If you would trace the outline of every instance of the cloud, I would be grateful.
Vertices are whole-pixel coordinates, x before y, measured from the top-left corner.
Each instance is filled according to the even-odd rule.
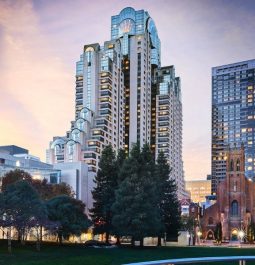
[[[44,158],[45,149],[50,139],[49,135],[63,134],[68,127],[70,121],[73,117],[73,103],[70,99],[73,95],[74,86],[73,85],[74,81],[72,75],[67,67],[56,57],[52,51],[46,36],[41,33],[36,13],[34,12],[32,2],[28,1],[6,1],[0,2],[1,16],[0,14],[1,36],[1,58],[3,58],[3,62],[1,66],[1,78],[0,83],[2,96],[1,99],[0,117],[1,115],[0,125],[2,133],[0,137],[0,145],[6,142],[20,144],[29,149],[36,154]],[[13,133],[16,129],[19,133]]]
[[[187,179],[205,178],[206,174],[210,173],[211,110],[211,67],[253,58],[255,53],[254,17],[255,5],[253,0],[234,0],[230,2],[221,0],[207,1],[202,0],[192,1],[159,0],[127,1],[111,0],[106,3],[102,0],[95,1],[87,0],[33,0],[0,1],[0,69],[1,75],[0,84],[1,92],[6,95],[0,97],[0,113],[0,127],[2,132],[0,136],[0,144],[16,142],[42,157],[49,140],[55,135],[63,135],[69,127],[69,122],[74,116],[74,74],[75,62],[78,58],[84,44],[106,41],[110,39],[110,16],[117,14],[126,6],[147,10],[155,22],[157,27],[162,46],[162,65],[175,65],[176,73],[182,79],[184,159],[185,174]]]

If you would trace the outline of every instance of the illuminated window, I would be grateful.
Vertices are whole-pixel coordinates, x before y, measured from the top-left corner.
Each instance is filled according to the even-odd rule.
[[[94,50],[94,48],[93,47],[89,47],[87,48],[86,48],[85,52],[93,52]]]
[[[240,171],[240,160],[238,159],[236,163],[236,171]]]

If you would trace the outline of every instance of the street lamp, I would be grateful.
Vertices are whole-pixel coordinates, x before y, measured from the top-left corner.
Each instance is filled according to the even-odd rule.
[[[240,239],[240,242],[241,244],[245,236],[245,232],[243,230],[239,230],[241,231],[238,231],[238,235]]]

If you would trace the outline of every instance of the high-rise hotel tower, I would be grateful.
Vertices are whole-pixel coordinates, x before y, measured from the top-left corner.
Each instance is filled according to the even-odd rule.
[[[147,12],[143,10],[136,11],[132,8],[128,7],[121,11],[119,15],[113,16],[111,20],[111,41],[106,41],[102,47],[97,43],[85,45],[81,56],[76,65],[76,88],[75,121],[71,121],[71,128],[64,137],[54,137],[47,151],[47,162],[56,163],[83,161],[88,165],[89,175],[93,179],[92,172],[96,172],[102,149],[110,143],[115,150],[122,148],[128,153],[134,143],[139,142],[141,146],[149,142],[156,158],[159,152],[163,151],[167,157],[171,168],[171,177],[176,180],[178,187],[178,194],[180,198],[184,192],[184,184],[182,154],[182,111],[180,79],[175,77],[174,66],[161,67],[160,42],[154,22]]]
[[[243,142],[245,150],[245,176],[251,180],[254,180],[255,160],[255,60],[249,60],[226,65],[224,65],[212,68],[212,152],[211,156],[212,162],[212,193],[216,192],[218,182],[222,180],[226,177],[226,158],[225,154],[228,149],[235,147],[240,148]]]

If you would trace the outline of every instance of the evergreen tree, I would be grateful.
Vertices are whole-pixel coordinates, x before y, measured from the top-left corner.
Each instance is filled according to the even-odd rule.
[[[99,234],[106,233],[106,242],[108,242],[110,233],[112,229],[112,212],[111,207],[115,200],[115,191],[117,187],[117,179],[116,160],[114,152],[111,145],[107,145],[102,152],[101,158],[99,164],[99,169],[95,178],[95,183],[96,185],[92,192],[93,198],[94,200],[93,207],[90,211],[92,220],[94,224],[94,233]]]
[[[114,215],[113,218],[113,224],[117,235],[122,236],[131,236],[135,240],[140,240],[143,245],[143,238],[147,236],[155,236],[158,232],[158,228],[160,224],[160,218],[157,203],[157,192],[154,177],[154,161],[149,146],[145,145],[141,152],[138,144],[135,144],[130,152],[130,156],[124,163],[119,176],[120,183],[116,193],[116,200],[112,207]]]
[[[156,167],[156,175],[157,183],[159,194],[158,198],[159,200],[159,206],[162,224],[160,228],[160,232],[158,236],[158,245],[161,245],[161,238],[166,236],[168,238],[178,238],[178,232],[181,226],[180,210],[177,196],[176,191],[176,186],[174,180],[169,178],[170,174],[170,169],[166,159],[163,153],[164,152],[160,152],[158,156]]]
[[[126,154],[124,149],[119,149],[118,152],[116,160],[116,167],[117,175],[119,176],[121,169],[126,159]],[[119,180],[119,177],[118,178]]]

